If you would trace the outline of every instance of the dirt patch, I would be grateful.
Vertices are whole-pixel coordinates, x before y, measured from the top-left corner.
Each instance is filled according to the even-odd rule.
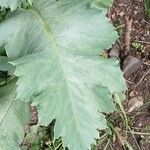
[[[116,114],[112,115],[113,125],[121,131],[117,131],[122,139],[124,138],[124,141],[129,144],[130,146],[125,146],[123,145],[122,141],[116,139],[111,141],[111,147],[106,149],[111,149],[118,150],[129,149],[131,145],[134,150],[150,150],[150,20],[145,10],[145,6],[143,0],[114,0],[113,6],[109,12],[108,15],[117,29],[118,33],[120,37],[118,41],[113,48],[113,50],[115,46],[115,50],[119,51],[119,58],[121,63],[121,67],[124,73],[128,88],[127,99],[124,105],[125,107],[126,114],[128,118],[130,128],[132,129],[132,135],[129,131],[126,137],[123,133],[126,129],[122,122],[122,119]],[[136,99],[142,99],[142,105],[136,106],[138,108],[128,113],[128,104],[132,98]],[[104,149],[103,146],[98,149]],[[135,103],[132,105],[137,105],[135,100]]]

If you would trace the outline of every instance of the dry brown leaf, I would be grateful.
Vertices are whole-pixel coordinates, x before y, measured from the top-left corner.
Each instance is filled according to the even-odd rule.
[[[143,98],[138,96],[139,97],[134,97],[129,100],[128,107],[128,113],[130,113],[134,111],[135,110],[139,109],[143,104]]]
[[[138,92],[136,91],[131,91],[129,94],[130,97],[132,98],[137,96],[138,94]]]

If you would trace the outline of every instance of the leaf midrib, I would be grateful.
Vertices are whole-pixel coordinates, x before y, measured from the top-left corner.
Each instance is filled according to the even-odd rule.
[[[65,73],[63,68],[63,64],[59,55],[57,48],[57,44],[55,40],[55,38],[53,38],[54,36],[52,32],[48,26],[46,22],[36,8],[32,7],[32,9],[28,10],[39,20],[40,20],[41,23],[43,27],[48,35],[50,43],[51,42],[52,42],[56,56],[57,56],[62,69],[63,76],[66,83],[69,94],[70,100],[71,98],[71,92],[69,86],[69,84],[66,78]],[[72,108],[73,109],[71,109],[75,119],[77,129],[78,129],[77,131],[79,131],[79,126],[78,120],[76,119],[74,110],[72,102],[70,102],[70,104]],[[81,134],[79,133],[78,133],[79,135]],[[81,141],[81,136],[80,139]],[[78,139],[79,141],[79,138]]]

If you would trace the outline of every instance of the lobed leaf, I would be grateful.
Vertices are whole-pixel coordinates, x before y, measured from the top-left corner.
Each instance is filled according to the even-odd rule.
[[[92,142],[99,136],[97,129],[103,129],[107,127],[105,118],[102,112],[108,113],[113,111],[113,103],[112,94],[121,92],[125,90],[125,83],[117,61],[113,59],[98,57],[98,55],[103,53],[104,49],[109,49],[118,37],[108,19],[105,17],[106,13],[106,9],[98,9],[92,5],[94,0],[58,0],[37,0],[33,2],[33,8],[28,10],[18,10],[12,13],[6,21],[0,24],[0,36],[0,45],[4,45],[8,56],[12,61],[10,63],[16,66],[15,75],[20,78],[18,79],[17,98],[26,102],[30,102],[38,108],[39,124],[44,125],[48,125],[54,118],[56,119],[55,134],[56,137],[62,136],[64,146],[68,146],[72,150],[87,150]]]

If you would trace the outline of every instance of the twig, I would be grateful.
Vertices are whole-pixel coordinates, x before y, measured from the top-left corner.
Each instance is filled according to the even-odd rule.
[[[144,65],[150,66],[150,64],[146,62],[143,62]]]
[[[149,21],[148,23],[144,18],[143,20],[144,22],[150,25]]]
[[[134,82],[127,80],[125,80],[126,82],[132,84],[136,84]]]
[[[130,51],[131,39],[132,23],[132,17],[130,20],[129,17],[126,17],[125,20],[125,26],[126,24],[125,33],[125,44],[127,52],[129,52]]]
[[[138,83],[136,84],[134,88],[137,88],[139,85],[143,80],[150,72],[150,70],[148,70],[142,77]]]
[[[129,133],[133,132],[132,133],[134,134],[139,135],[146,135],[150,136],[150,133],[137,132],[130,130],[132,131],[126,131]]]
[[[145,41],[135,40],[135,42],[145,44],[149,44],[150,46],[150,42]]]

